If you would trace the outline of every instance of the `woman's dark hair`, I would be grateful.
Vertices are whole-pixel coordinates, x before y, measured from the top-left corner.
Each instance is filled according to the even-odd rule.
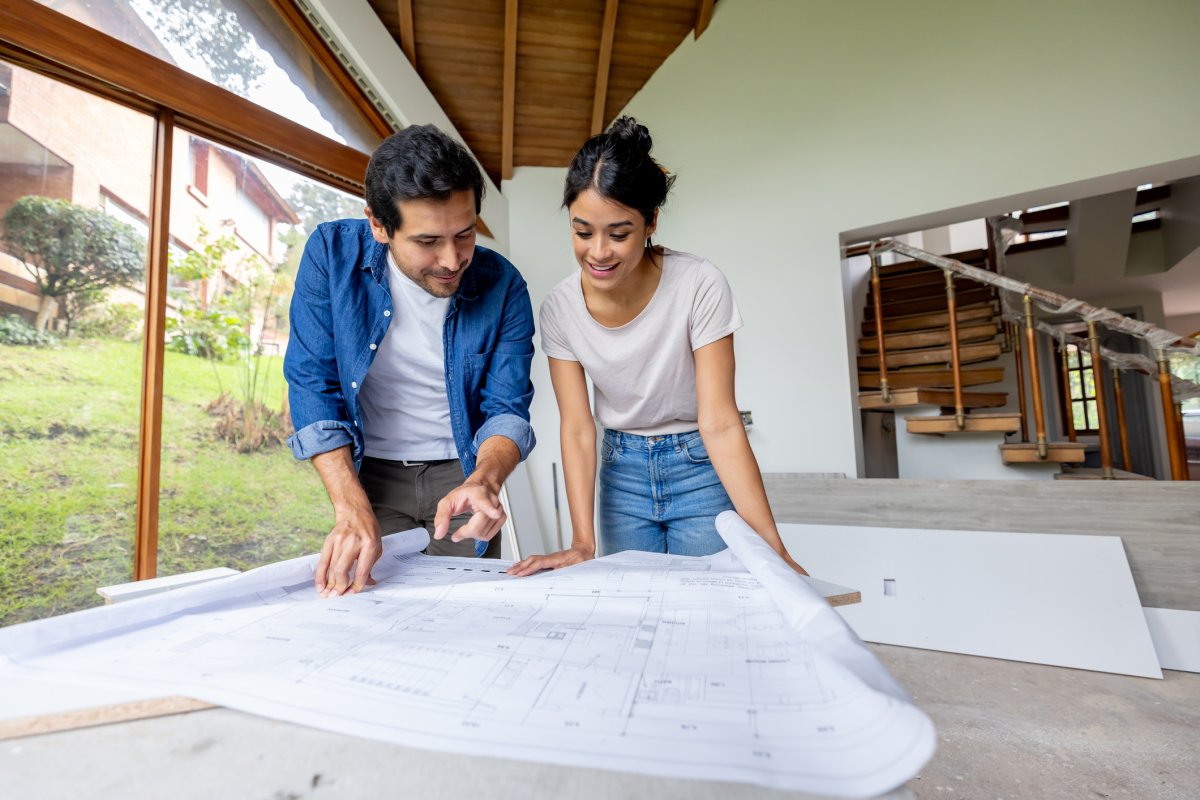
[[[425,199],[444,200],[456,192],[469,189],[474,190],[476,213],[480,211],[484,188],[483,178],[479,167],[464,146],[431,124],[408,127],[384,140],[370,158],[365,177],[365,200],[373,215],[384,227],[390,238],[402,224],[398,203],[407,200]]]
[[[586,190],[593,187],[601,196],[639,211],[648,225],[653,221],[655,210],[662,206],[675,180],[651,156],[652,140],[648,129],[631,117],[625,116],[612,123],[607,132],[591,137],[572,159],[565,181],[563,207],[568,207]]]

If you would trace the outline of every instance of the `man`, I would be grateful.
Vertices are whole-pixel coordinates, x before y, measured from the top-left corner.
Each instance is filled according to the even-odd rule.
[[[327,596],[360,591],[372,582],[370,570],[381,554],[381,533],[423,526],[432,534],[429,554],[499,557],[499,530],[506,519],[497,498],[502,483],[535,444],[529,420],[534,323],[526,283],[506,259],[475,244],[477,217],[483,193],[482,173],[464,147],[431,125],[411,127],[385,140],[371,157],[366,175],[366,218],[320,224],[305,246],[290,310],[291,334],[284,362],[295,434],[288,441],[297,459],[312,459],[335,509],[335,525],[325,541],[314,577],[317,590]]]

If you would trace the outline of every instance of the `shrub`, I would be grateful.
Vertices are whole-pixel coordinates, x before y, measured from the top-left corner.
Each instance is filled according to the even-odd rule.
[[[55,346],[58,342],[58,337],[48,331],[39,331],[19,316],[14,313],[0,319],[0,344],[11,345],[41,347]]]
[[[216,435],[218,439],[229,443],[240,453],[250,453],[269,447],[282,446],[293,430],[286,404],[279,413],[258,402],[245,403],[224,391],[217,399],[211,402],[207,408],[208,413],[217,418]]]
[[[138,305],[131,303],[113,303],[104,305],[87,313],[77,327],[79,335],[85,338],[106,338],[127,341],[136,341],[141,338],[144,322],[144,310]]]
[[[246,324],[243,319],[219,309],[205,311],[198,308],[184,308],[178,318],[170,317],[166,319],[167,349],[189,355],[224,361],[233,360],[249,350],[250,338],[245,330]]]

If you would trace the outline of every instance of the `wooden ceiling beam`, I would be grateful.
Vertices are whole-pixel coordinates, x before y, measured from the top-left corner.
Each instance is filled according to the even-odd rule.
[[[618,0],[606,0],[597,69],[592,111],[591,134],[596,136],[603,128],[608,83],[618,7]]]
[[[398,0],[400,43],[403,52],[412,65],[416,67],[414,24],[412,0]]]
[[[715,0],[700,0],[697,10],[695,26],[695,38],[699,39],[711,22]]]
[[[513,174],[514,125],[515,115],[517,30],[518,10],[518,0],[506,0],[505,7],[503,86],[502,115],[501,168],[501,181],[511,179]]]

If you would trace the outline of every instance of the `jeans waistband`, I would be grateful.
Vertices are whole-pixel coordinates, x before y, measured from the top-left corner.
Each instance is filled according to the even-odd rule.
[[[646,451],[670,449],[680,449],[687,444],[700,441],[701,437],[698,430],[676,433],[645,436],[609,429],[604,429],[604,442],[615,448]]]

